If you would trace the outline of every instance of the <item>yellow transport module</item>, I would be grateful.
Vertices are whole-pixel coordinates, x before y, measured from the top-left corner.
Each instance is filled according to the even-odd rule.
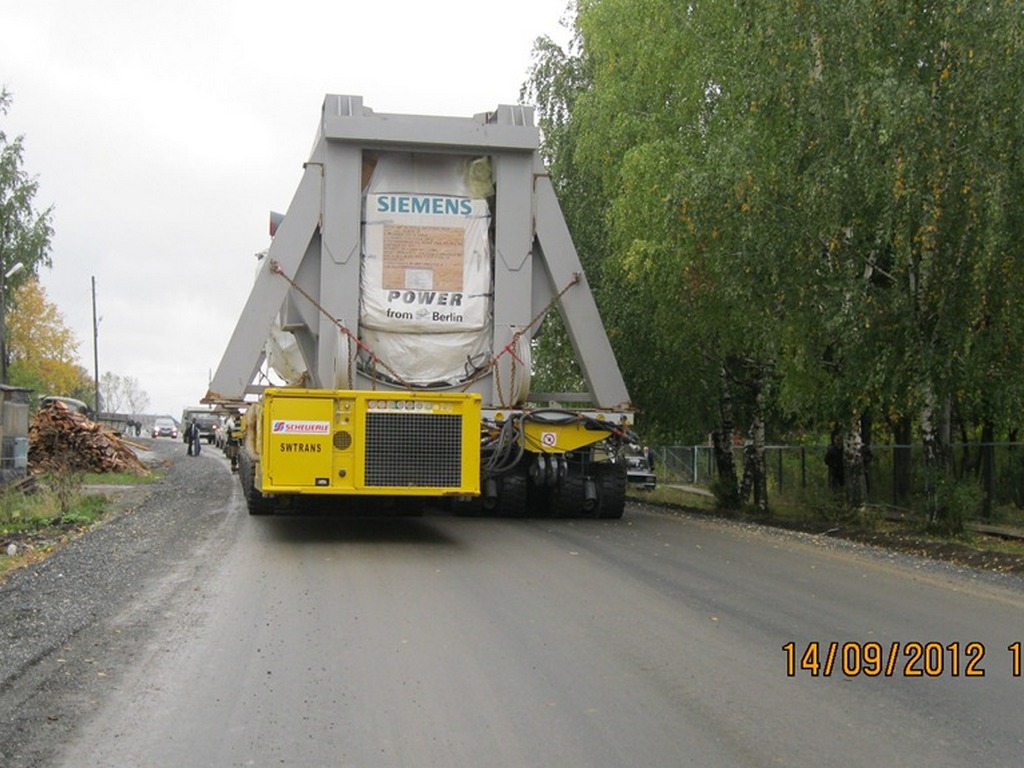
[[[264,494],[347,494],[401,496],[474,496],[480,493],[480,445],[481,399],[477,394],[268,388],[255,410],[255,431],[256,489]]]

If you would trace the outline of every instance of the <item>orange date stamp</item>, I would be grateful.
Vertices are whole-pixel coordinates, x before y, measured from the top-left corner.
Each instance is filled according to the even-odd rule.
[[[876,677],[931,678],[986,677],[986,645],[978,641],[943,643],[934,641],[924,642],[864,642],[813,641],[800,645],[790,641],[781,647],[786,656],[786,677],[801,675],[813,677]],[[1022,641],[1017,641],[1007,646],[1009,674],[1013,677],[1021,677]]]

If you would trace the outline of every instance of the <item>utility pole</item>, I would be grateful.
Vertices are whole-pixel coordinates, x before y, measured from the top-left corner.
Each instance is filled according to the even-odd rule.
[[[92,292],[93,333],[94,347],[94,374],[95,396],[95,418],[99,419],[100,407],[99,372],[98,357],[98,326],[96,306],[96,286],[95,275],[91,277]]]

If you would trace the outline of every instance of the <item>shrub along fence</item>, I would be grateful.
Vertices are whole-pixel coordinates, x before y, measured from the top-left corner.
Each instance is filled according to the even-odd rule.
[[[871,445],[867,457],[867,504],[923,512],[929,490],[944,485],[948,488],[953,486],[966,490],[961,496],[970,508],[963,510],[965,518],[982,521],[1024,523],[1024,443],[963,443],[949,446],[946,473],[942,477],[928,476],[922,445]],[[766,446],[766,460],[769,476],[769,504],[795,504],[811,506],[831,503],[837,497],[842,498],[842,488],[832,488],[825,459],[827,447],[823,446]],[[712,446],[663,446],[653,449],[659,483],[710,487],[717,475]],[[734,451],[738,475],[742,476],[743,448]]]

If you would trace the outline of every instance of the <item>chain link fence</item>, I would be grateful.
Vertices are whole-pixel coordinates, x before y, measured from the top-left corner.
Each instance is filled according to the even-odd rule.
[[[967,515],[976,519],[1024,523],[1024,443],[964,443],[951,446],[947,455],[947,470],[942,479],[928,474],[921,445],[871,445],[867,455],[867,504],[909,510],[921,509],[929,490],[946,480],[977,491],[978,508]],[[765,452],[769,478],[769,504],[788,503],[808,505],[827,504],[843,491],[830,485],[829,471],[825,461],[827,446],[767,446]],[[663,446],[652,449],[659,483],[709,488],[717,476],[713,447],[703,446]],[[734,449],[738,478],[742,476],[743,448]]]

